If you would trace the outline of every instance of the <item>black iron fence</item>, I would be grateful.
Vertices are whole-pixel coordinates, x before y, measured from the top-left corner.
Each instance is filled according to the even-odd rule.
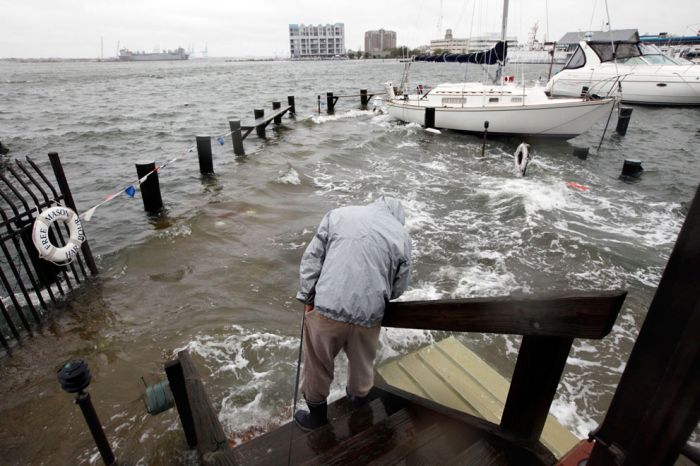
[[[32,239],[32,229],[37,215],[48,207],[63,205],[78,213],[57,153],[50,153],[49,158],[57,183],[53,184],[32,159],[27,157],[25,162],[19,160],[5,166],[0,173],[0,280],[2,286],[0,300],[0,345],[9,354],[14,343],[21,344],[24,339],[32,336],[35,329],[40,326],[50,312],[63,298],[91,275],[97,275],[97,268],[86,238],[81,246],[80,251],[69,265],[61,266],[40,258]],[[67,227],[61,228],[57,222],[50,226],[49,234],[52,244],[65,245],[69,234]]]

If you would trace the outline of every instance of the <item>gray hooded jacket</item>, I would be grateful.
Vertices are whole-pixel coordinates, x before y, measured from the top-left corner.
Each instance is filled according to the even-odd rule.
[[[300,264],[300,289],[296,298],[307,304],[313,304],[315,309],[327,318],[363,326],[374,326],[381,322],[387,302],[400,296],[408,286],[411,267],[411,238],[403,226],[405,218],[403,208],[396,198],[382,196],[369,205],[344,207],[332,210],[324,216],[316,234],[307,247]]]

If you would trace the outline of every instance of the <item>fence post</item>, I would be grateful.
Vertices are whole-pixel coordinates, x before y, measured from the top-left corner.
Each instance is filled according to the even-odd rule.
[[[277,101],[273,102],[272,101],[272,106],[273,112],[280,109],[281,107],[281,102]],[[274,124],[277,125],[281,124],[282,121],[282,117],[283,116],[279,115],[274,117]]]
[[[290,106],[290,115],[294,115],[296,114],[295,105],[295,97],[293,96],[288,96],[287,99],[289,108]]]
[[[368,103],[367,90],[365,89],[361,89],[360,92],[361,107],[364,109],[367,107]]]
[[[196,143],[197,149],[200,168],[200,172],[205,175],[214,173],[212,156],[211,137],[209,136],[203,136],[199,135],[201,136],[196,136]]]
[[[333,114],[334,112],[334,101],[333,92],[327,92],[327,113],[329,114]]]
[[[231,132],[234,154],[238,156],[246,155],[245,154],[242,137],[240,120],[229,120],[229,124]]]
[[[158,177],[158,172],[152,170],[155,170],[155,162],[153,161],[136,162],[137,176],[139,180],[150,173],[147,179],[140,183],[140,188],[144,205],[144,210],[150,214],[155,214],[162,210],[163,206]]]
[[[255,123],[256,125],[255,130],[256,128],[256,133],[259,138],[263,139],[266,137],[265,130],[265,124],[259,124]],[[257,120],[264,117],[264,109],[254,109],[254,116],[255,120]]]
[[[625,136],[627,131],[633,109],[629,107],[619,107],[619,114],[616,128],[616,132],[621,136]]]
[[[59,156],[57,152],[50,152],[48,156],[58,184],[66,205],[69,207],[79,215],[79,212],[73,199]],[[87,237],[81,246],[81,250],[90,271],[93,275],[98,275],[98,270],[96,264],[87,240]]]

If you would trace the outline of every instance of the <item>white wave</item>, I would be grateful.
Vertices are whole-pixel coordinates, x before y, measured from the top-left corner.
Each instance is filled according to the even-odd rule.
[[[356,118],[367,115],[367,111],[355,109],[349,111],[341,112],[337,112],[331,115],[320,115],[312,116],[311,119],[314,123],[319,124],[323,124],[328,122],[342,120],[347,119]]]
[[[158,233],[157,237],[163,239],[171,240],[172,241],[178,238],[188,237],[192,235],[192,230],[189,225],[180,224],[162,231]]]
[[[298,173],[290,164],[286,170],[279,172],[278,176],[276,180],[277,183],[285,184],[300,185],[301,181]]]

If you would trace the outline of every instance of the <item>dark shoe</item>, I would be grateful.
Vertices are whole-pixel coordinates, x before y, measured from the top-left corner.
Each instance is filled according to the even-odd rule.
[[[320,403],[313,403],[306,401],[309,411],[298,410],[294,415],[294,422],[304,431],[310,431],[318,428],[328,423],[327,414],[327,403],[324,401]]]
[[[350,400],[354,408],[359,408],[367,404],[369,396],[359,397],[351,395],[348,390],[347,385],[346,388],[346,395],[348,399],[349,400]]]

